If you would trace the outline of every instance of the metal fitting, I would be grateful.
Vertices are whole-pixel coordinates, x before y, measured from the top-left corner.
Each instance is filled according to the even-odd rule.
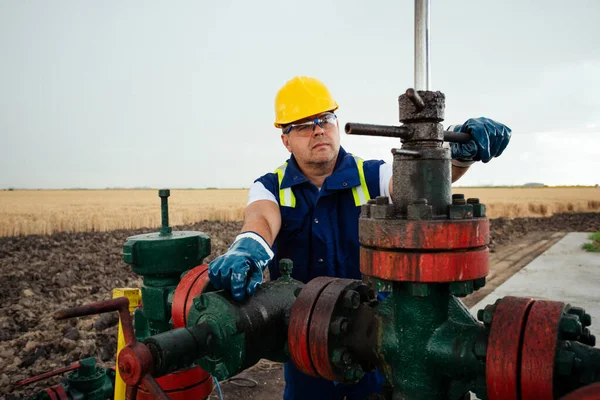
[[[286,259],[281,259],[279,263],[279,269],[281,277],[281,278],[286,279],[290,279],[293,267],[293,261],[290,259],[284,258]]]
[[[352,309],[356,309],[359,307],[361,300],[360,302],[360,297],[359,293],[353,290],[348,290],[344,293],[343,300],[343,304],[345,308]]]
[[[473,210],[473,205],[465,203],[467,202],[463,199],[456,199],[458,200],[453,200],[453,204],[448,206],[448,217],[453,220],[468,219],[473,218],[474,215]],[[461,202],[463,204],[457,204]]]
[[[405,94],[400,95],[398,100],[399,104],[399,108],[400,122],[408,122],[423,121],[440,122],[444,120],[445,114],[445,96],[442,92],[438,92],[417,90],[415,92],[419,97],[423,103],[423,108],[417,107],[415,105],[413,96]]]
[[[333,351],[332,358],[332,360],[331,360],[334,365],[338,367],[343,368],[351,364],[352,363],[352,359],[351,355],[346,348],[338,348]]]
[[[387,196],[377,196],[375,200],[375,204],[378,205],[385,205],[389,204],[389,200]]]
[[[432,219],[433,215],[433,206],[429,205],[427,199],[418,199],[411,204],[407,206],[407,219],[412,220],[421,220]]]
[[[471,205],[473,208],[473,217],[485,217],[486,210],[486,206],[480,202],[478,198],[468,198],[467,200],[467,204]]]
[[[583,330],[579,340],[582,343],[594,347],[596,343],[596,338],[595,336],[591,334],[590,330],[587,328],[583,328]]]
[[[464,281],[462,282],[451,282],[449,285],[449,289],[451,294],[457,297],[464,297],[474,292],[474,288],[473,281]]]
[[[452,197],[452,204],[457,205],[462,205],[466,204],[466,202],[464,194],[453,194]]]
[[[369,218],[370,216],[370,205],[368,204],[364,204],[362,205],[361,206],[361,212],[360,216],[364,218]]]
[[[485,286],[486,282],[486,277],[482,277],[482,278],[475,279],[473,282],[473,289],[476,291]]]
[[[208,298],[205,296],[200,295],[200,296],[193,298],[193,302],[194,306],[198,311],[202,311],[206,309],[208,305]]]
[[[370,217],[378,219],[387,219],[394,218],[395,214],[395,209],[394,205],[386,203],[378,204],[370,206]],[[388,199],[385,196],[384,199]]]
[[[498,299],[494,304],[490,305],[488,305],[483,309],[478,310],[477,315],[477,319],[485,324],[485,326],[489,327],[492,323],[493,317],[495,310],[501,299]]]
[[[346,369],[345,373],[345,377],[347,381],[352,382],[359,381],[357,380],[361,379],[364,374],[364,372],[360,366],[360,365],[356,364],[356,363],[351,365]]]
[[[567,311],[568,314],[577,315],[579,318],[583,326],[586,327],[591,325],[591,316],[585,312],[584,308],[572,306]]]
[[[338,335],[346,333],[348,330],[349,325],[349,321],[347,318],[343,317],[338,317],[334,319],[334,320],[330,325],[330,332],[334,335]]]
[[[561,319],[559,325],[559,330],[562,335],[564,339],[577,340],[582,335],[583,331],[583,327],[577,315],[569,314],[565,314]]]

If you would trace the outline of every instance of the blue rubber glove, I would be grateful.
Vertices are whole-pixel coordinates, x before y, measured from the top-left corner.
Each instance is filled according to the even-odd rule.
[[[256,289],[263,281],[263,272],[273,258],[274,254],[265,240],[259,235],[253,232],[244,232],[237,236],[235,240],[226,253],[214,259],[209,265],[208,271],[210,280],[217,289],[226,289],[230,291],[234,299],[240,301],[244,299],[246,295],[251,296],[255,293]]]
[[[500,156],[509,143],[511,136],[511,129],[504,125],[488,118],[482,117],[469,119],[464,124],[451,126],[449,130],[456,132],[463,132],[471,134],[473,140],[465,144],[455,143],[450,143],[452,158],[463,161],[481,161],[485,163],[489,162],[492,158]]]

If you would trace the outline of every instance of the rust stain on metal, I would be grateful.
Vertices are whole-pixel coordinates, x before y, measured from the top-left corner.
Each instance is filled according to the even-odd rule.
[[[530,307],[534,304],[535,299],[507,296],[502,299],[495,309],[488,339],[486,359],[486,379],[488,400],[520,400],[519,374],[520,370],[520,358],[522,335]]]
[[[312,313],[310,324],[309,337],[309,347],[311,359],[316,370],[320,377],[333,381],[339,381],[343,378],[337,375],[331,362],[329,344],[329,338],[330,326],[335,307],[345,289],[356,285],[356,281],[341,280],[337,280],[326,287],[322,292],[318,298]]]
[[[399,252],[376,250],[361,247],[360,253],[361,261],[361,272],[365,275],[393,281],[427,282],[431,283],[442,282],[454,282],[478,279],[487,276],[489,269],[489,249],[483,248],[458,252],[437,252],[433,253]]]
[[[295,366],[303,372],[314,377],[319,377],[311,359],[309,347],[309,330],[312,313],[318,298],[323,290],[330,284],[336,280],[336,278],[326,277],[317,277],[309,282],[302,290],[291,308],[288,332],[288,342],[290,353],[290,357]]]
[[[553,392],[554,363],[559,331],[559,323],[565,304],[561,302],[538,300],[532,305],[526,325],[523,337],[521,372],[521,400],[553,399]]]
[[[422,249],[429,250],[462,249],[485,246],[489,243],[489,221],[483,217],[479,219],[451,220],[397,220],[369,219],[361,220],[360,243],[366,246],[389,249]]]

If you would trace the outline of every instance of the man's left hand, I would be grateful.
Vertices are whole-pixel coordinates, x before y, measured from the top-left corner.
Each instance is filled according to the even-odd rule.
[[[468,133],[473,137],[472,141],[463,144],[457,143],[450,143],[452,158],[463,161],[481,161],[485,163],[489,162],[492,158],[500,156],[509,143],[511,136],[511,129],[500,123],[488,118],[481,117],[469,119],[461,125],[454,125],[449,128],[450,131]]]

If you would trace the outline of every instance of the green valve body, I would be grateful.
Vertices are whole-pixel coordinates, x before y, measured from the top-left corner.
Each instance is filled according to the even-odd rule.
[[[179,231],[173,232],[168,225],[168,208],[167,199],[170,194],[169,190],[160,190],[161,204],[162,227],[160,232],[138,235],[129,237],[123,247],[125,263],[130,264],[134,273],[143,276],[142,297],[143,311],[136,313],[135,318],[136,326],[144,327],[148,334],[152,335],[166,331],[170,329],[171,312],[169,299],[180,280],[180,276],[185,272],[201,264],[204,258],[211,254],[210,238],[202,232],[186,231]],[[144,317],[148,323],[143,322]]]
[[[410,400],[441,399],[458,399],[470,390],[474,391],[480,396],[485,396],[485,350],[481,359],[477,358],[473,350],[478,340],[486,341],[487,337],[486,329],[474,319],[459,299],[448,294],[448,285],[430,284],[428,296],[416,296],[410,292],[407,284],[394,282],[393,291],[376,309],[382,321],[378,353],[381,357],[380,369],[394,388],[394,392]]]
[[[72,372],[62,381],[60,385],[71,400],[85,400],[96,399],[100,400],[109,399],[113,399],[114,391],[115,371],[112,369],[107,369],[97,366],[95,358],[91,357],[78,361],[81,365],[78,369]],[[31,397],[31,400],[50,400],[55,398],[50,395],[51,390],[44,390]]]
[[[221,381],[239,373],[258,362],[262,358],[284,363],[288,358],[286,347],[289,316],[291,307],[304,284],[290,278],[291,262],[281,268],[286,260],[280,262],[281,277],[275,281],[267,282],[258,287],[254,295],[241,302],[235,301],[227,291],[223,290],[208,292],[194,298],[187,319],[187,326],[147,338],[144,342],[150,349],[155,361],[154,374],[160,376],[194,363]]]

